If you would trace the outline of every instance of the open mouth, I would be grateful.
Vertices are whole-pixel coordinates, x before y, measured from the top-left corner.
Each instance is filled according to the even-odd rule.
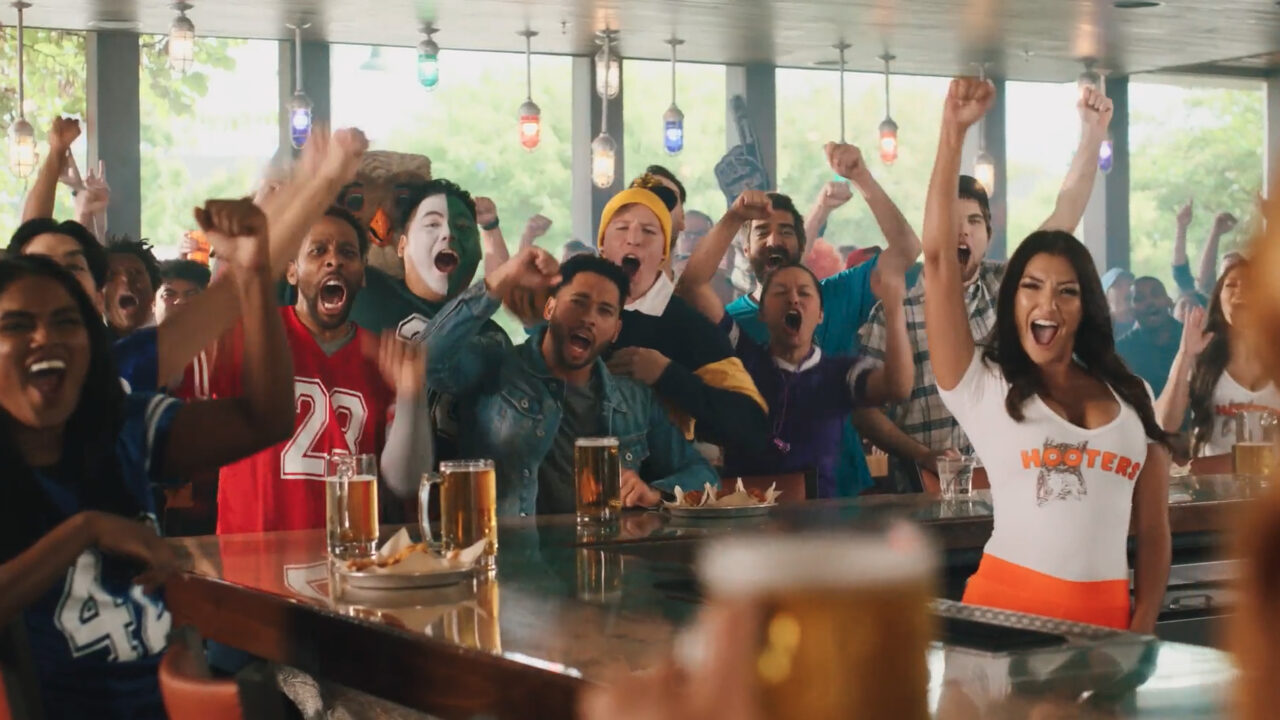
[[[336,277],[331,277],[323,282],[320,288],[318,301],[319,309],[326,314],[338,314],[346,304],[348,293],[344,283]]]
[[[621,268],[630,278],[634,278],[639,271],[641,266],[640,259],[634,255],[627,255],[622,258],[620,264]]]
[[[802,324],[802,316],[799,310],[790,310],[785,315],[783,319],[785,327],[794,332],[799,331]]]
[[[117,306],[124,311],[129,311],[135,309],[140,305],[137,297],[130,293],[124,292],[117,297]]]
[[[568,344],[570,348],[580,353],[585,354],[591,349],[593,342],[591,335],[584,331],[574,331],[568,337]]]
[[[788,256],[786,252],[778,249],[774,249],[767,252],[764,262],[766,270],[772,271],[785,264],[788,260]]]
[[[962,267],[967,266],[972,254],[970,247],[966,244],[962,243],[958,246],[957,255],[959,262]]]
[[[1033,338],[1038,345],[1042,346],[1046,346],[1052,343],[1059,331],[1059,325],[1055,322],[1044,320],[1033,320],[1031,324],[1031,330]]]
[[[447,275],[457,268],[460,262],[459,256],[451,250],[445,250],[439,251],[434,260],[434,264],[437,270],[442,273]]]
[[[34,387],[43,395],[55,394],[61,387],[66,375],[66,363],[59,359],[50,359],[32,363],[28,368],[27,375],[29,384]]]

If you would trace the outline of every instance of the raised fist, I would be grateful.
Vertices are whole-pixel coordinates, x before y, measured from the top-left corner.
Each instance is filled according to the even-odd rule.
[[[866,175],[868,171],[861,152],[859,148],[851,144],[829,142],[824,147],[826,157],[831,168],[840,176],[849,180],[856,180]]]
[[[1234,229],[1238,222],[1235,216],[1227,212],[1222,212],[1215,217],[1213,229],[1214,234],[1218,235],[1222,235]]]
[[[851,200],[853,196],[852,191],[848,183],[831,181],[825,183],[819,195],[819,202],[824,207],[833,210],[842,206]]]
[[[60,117],[55,117],[50,128],[48,138],[51,153],[55,155],[66,153],[72,144],[81,134],[80,121],[74,118]]]
[[[753,220],[767,219],[772,211],[772,203],[766,192],[758,190],[744,190],[736,199],[726,214],[733,216],[736,220],[744,223]]]
[[[990,108],[995,99],[995,88],[989,81],[968,76],[955,78],[951,81],[944,107],[944,123],[961,130],[966,130],[981,119]]]
[[[1191,224],[1193,217],[1193,199],[1188,199],[1188,201],[1178,212],[1176,216],[1177,224],[1179,228],[1186,229]]]
[[[203,208],[195,208],[194,215],[220,262],[226,262],[235,268],[257,271],[268,268],[268,222],[265,214],[249,197],[236,200],[208,200]]]
[[[1092,132],[1105,133],[1113,115],[1113,103],[1103,92],[1093,86],[1088,86],[1083,89],[1077,106],[1081,119],[1083,129]]]
[[[474,200],[476,216],[475,217],[477,225],[482,227],[491,224],[498,219],[498,213],[494,201],[490,198],[482,196],[476,196]]]

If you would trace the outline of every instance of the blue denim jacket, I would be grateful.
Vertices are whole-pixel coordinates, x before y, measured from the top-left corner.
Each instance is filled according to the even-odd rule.
[[[513,347],[506,338],[477,332],[501,303],[489,296],[482,280],[451,301],[429,322],[425,340],[429,355],[427,379],[431,389],[452,395],[458,400],[459,444],[463,457],[493,459],[497,471],[498,515],[532,514],[536,511],[539,465],[550,449],[562,418],[565,383],[551,375],[540,349],[547,327],[538,328],[523,344]],[[717,474],[671,423],[665,410],[649,388],[630,379],[612,376],[599,358],[593,366],[603,392],[601,426],[606,435],[618,437],[622,467],[639,472],[641,464],[645,464],[650,486],[669,492],[677,485],[690,489],[719,484]]]

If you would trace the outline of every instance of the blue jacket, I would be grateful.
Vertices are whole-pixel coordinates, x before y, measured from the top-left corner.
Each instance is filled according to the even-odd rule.
[[[550,449],[562,418],[565,383],[551,375],[540,350],[547,327],[541,327],[521,345],[512,347],[506,337],[478,332],[501,304],[489,295],[481,280],[445,306],[428,324],[425,341],[429,356],[427,378],[429,387],[457,398],[459,448],[463,457],[493,459],[497,471],[498,515],[528,515],[536,512],[539,465]],[[649,388],[630,379],[611,376],[602,360],[597,359],[593,367],[603,392],[601,425],[606,435],[619,437],[622,467],[641,473],[652,487],[669,492],[678,484],[684,488],[702,488],[706,482],[718,487],[717,474],[669,421],[666,412]]]

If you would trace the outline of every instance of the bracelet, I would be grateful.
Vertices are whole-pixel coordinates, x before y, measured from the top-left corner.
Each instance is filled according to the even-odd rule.
[[[499,227],[500,221],[497,217],[490,223],[482,224],[481,229],[485,231],[491,231],[496,229]]]

